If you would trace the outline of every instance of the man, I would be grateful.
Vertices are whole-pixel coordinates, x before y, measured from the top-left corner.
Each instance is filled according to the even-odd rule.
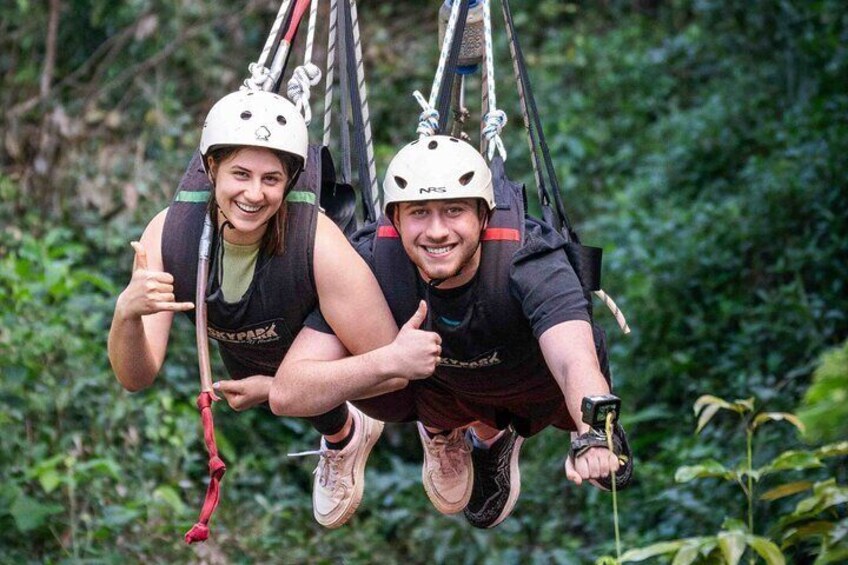
[[[425,453],[422,478],[429,499],[439,511],[449,514],[463,510],[470,524],[483,528],[495,527],[511,513],[520,492],[519,452],[524,439],[551,425],[581,434],[565,464],[566,477],[578,484],[585,480],[596,482],[619,470],[620,461],[580,417],[583,398],[609,394],[609,387],[599,367],[586,298],[564,251],[564,239],[552,228],[524,215],[522,189],[506,180],[497,167],[498,201],[496,207],[492,173],[481,155],[468,144],[448,136],[433,136],[408,144],[393,158],[384,180],[385,217],[381,223],[354,236],[354,246],[373,269],[396,320],[406,320],[426,307],[429,329],[439,334],[442,354],[431,378],[412,381],[402,390],[356,402],[365,413],[383,421],[416,421]],[[279,370],[270,396],[272,410],[282,409],[274,392],[287,385],[285,410],[306,410],[299,415],[317,414],[344,399],[328,394],[304,407],[304,390],[333,379],[344,350],[330,334],[309,330],[302,332]],[[346,378],[355,381],[368,378],[368,369],[351,358]],[[615,427],[617,451],[627,450],[620,427]],[[406,326],[404,332],[423,331]]]

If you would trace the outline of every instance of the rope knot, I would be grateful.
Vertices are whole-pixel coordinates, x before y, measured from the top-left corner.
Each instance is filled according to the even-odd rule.
[[[313,63],[309,62],[295,68],[287,87],[287,96],[303,114],[307,126],[311,121],[312,114],[309,103],[311,92],[310,87],[318,84],[322,77],[321,70]]]
[[[423,111],[420,113],[418,127],[416,131],[421,137],[435,135],[439,128],[439,114],[438,110],[434,109],[417,89],[413,95]]]
[[[496,149],[504,161],[507,157],[506,150],[500,135],[508,120],[506,114],[503,110],[495,109],[486,114],[484,118],[485,126],[483,129],[483,134],[489,142],[488,155],[490,161],[493,157]]]
[[[242,89],[253,90],[269,90],[272,85],[267,85],[271,78],[271,71],[263,65],[260,65],[256,63],[251,63],[248,67],[251,76],[245,80]]]

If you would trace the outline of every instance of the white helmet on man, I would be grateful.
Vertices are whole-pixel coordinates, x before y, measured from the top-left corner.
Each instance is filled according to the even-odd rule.
[[[201,133],[200,148],[204,167],[208,167],[206,157],[211,149],[221,146],[247,146],[262,147],[291,154],[301,159],[304,168],[308,150],[308,136],[306,124],[302,116],[292,103],[275,93],[258,90],[241,90],[229,94],[218,100],[208,113]]]
[[[438,135],[420,139],[407,145],[398,152],[389,164],[383,185],[384,193],[384,212],[392,203],[452,199],[478,198],[484,200],[491,211],[495,206],[491,171],[482,155],[470,144],[450,136]]]

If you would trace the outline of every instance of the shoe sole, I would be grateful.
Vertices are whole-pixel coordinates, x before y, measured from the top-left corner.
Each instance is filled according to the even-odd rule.
[[[461,512],[467,506],[472,494],[473,486],[473,471],[468,473],[468,477],[465,494],[461,500],[453,504],[443,502],[440,497],[436,494],[436,490],[427,476],[426,451],[425,441],[421,434],[425,433],[421,427],[419,427],[419,435],[425,455],[425,461],[422,465],[422,483],[428,498],[433,506],[441,513],[445,515],[452,515]]]
[[[517,434],[510,458],[510,494],[504,507],[501,513],[495,521],[486,527],[488,529],[496,527],[498,525],[510,515],[514,508],[520,495],[521,485],[520,469],[519,462],[520,450],[525,438]]]
[[[318,523],[328,529],[334,529],[342,526],[351,518],[361,504],[364,494],[364,473],[367,461],[374,446],[378,440],[384,428],[384,422],[363,416],[363,423],[368,422],[368,428],[366,431],[366,441],[365,448],[361,456],[355,465],[354,472],[354,488],[350,503],[339,518],[334,520],[325,522],[315,513],[315,518]]]

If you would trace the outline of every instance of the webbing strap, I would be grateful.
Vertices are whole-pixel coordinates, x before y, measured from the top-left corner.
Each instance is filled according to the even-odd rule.
[[[175,196],[174,201],[177,202],[200,203],[206,203],[209,201],[210,191],[198,191],[182,190]]]
[[[570,241],[579,242],[579,238],[569,222],[561,196],[559,185],[544,135],[534,95],[530,83],[524,58],[515,28],[514,22],[508,0],[501,1],[505,24],[508,32],[514,67],[518,84],[522,110],[529,136],[530,151],[539,191],[539,197],[543,207],[548,208],[546,216],[550,216],[551,200],[552,192],[556,220],[564,236]],[[540,151],[544,160],[544,168],[542,168],[539,157]],[[546,179],[550,184],[550,193],[546,185]]]
[[[520,241],[521,238],[519,230],[511,228],[486,228],[481,236],[481,241]],[[378,226],[377,233],[377,238],[399,238],[400,236],[398,232],[394,226],[386,225]]]
[[[307,191],[291,191],[286,197],[286,202],[297,203],[316,204],[316,197],[315,193]]]
[[[439,116],[439,124],[438,133],[447,132],[447,125],[451,100],[452,85],[456,75],[457,63],[464,33],[469,9],[469,0],[453,0],[460,2],[459,13],[443,73],[443,78],[441,82],[434,106]]]

